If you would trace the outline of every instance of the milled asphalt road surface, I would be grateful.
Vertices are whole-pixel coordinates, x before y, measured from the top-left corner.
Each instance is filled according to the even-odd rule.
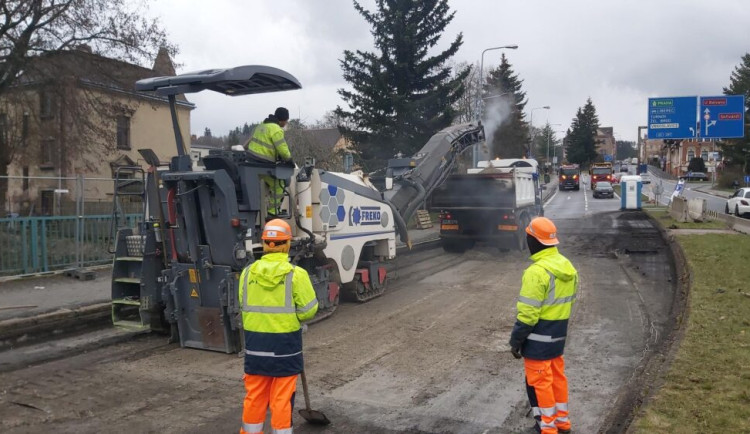
[[[323,411],[334,422],[326,428],[311,427],[295,416],[295,431],[340,433],[369,432],[489,433],[528,432],[532,424],[525,395],[521,361],[513,359],[506,344],[513,324],[521,274],[530,262],[524,252],[504,252],[482,245],[459,256],[432,249],[398,259],[394,278],[385,295],[365,304],[344,303],[332,317],[312,326],[305,335],[306,363],[313,407]],[[231,355],[182,348],[157,335],[144,335],[81,354],[1,374],[0,431],[10,433],[39,432],[54,427],[55,432],[237,432],[242,408],[242,358]],[[675,289],[671,257],[657,230],[641,212],[619,212],[619,200],[591,198],[590,191],[559,192],[546,208],[546,215],[557,221],[563,253],[570,258],[581,274],[581,285],[565,353],[571,393],[571,416],[576,433],[592,433],[608,429],[607,415],[623,406],[617,397],[628,388],[638,367],[665,338]],[[304,406],[299,388],[295,406]]]

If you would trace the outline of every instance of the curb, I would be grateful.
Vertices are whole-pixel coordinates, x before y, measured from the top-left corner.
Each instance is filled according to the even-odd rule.
[[[111,305],[109,301],[71,308],[62,308],[28,317],[14,318],[0,321],[0,350],[22,344],[47,338],[51,335],[57,335],[90,328],[89,326],[99,323],[108,323],[111,318]]]

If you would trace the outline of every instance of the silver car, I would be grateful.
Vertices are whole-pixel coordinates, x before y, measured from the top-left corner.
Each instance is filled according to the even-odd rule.
[[[605,197],[614,198],[614,191],[611,183],[605,181],[601,181],[596,183],[596,185],[593,191],[593,198],[601,198]]]

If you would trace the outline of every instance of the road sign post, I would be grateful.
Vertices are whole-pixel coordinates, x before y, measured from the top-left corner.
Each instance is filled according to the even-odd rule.
[[[648,122],[648,139],[683,139],[696,137],[697,115],[696,111],[698,99],[695,95],[691,97],[683,97],[649,98],[648,103],[649,107]]]

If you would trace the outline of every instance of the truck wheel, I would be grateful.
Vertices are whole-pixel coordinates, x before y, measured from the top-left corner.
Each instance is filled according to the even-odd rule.
[[[527,250],[528,248],[526,241],[526,234],[525,229],[528,225],[530,221],[529,217],[524,213],[519,220],[520,224],[519,229],[516,236],[516,249],[522,252]]]

